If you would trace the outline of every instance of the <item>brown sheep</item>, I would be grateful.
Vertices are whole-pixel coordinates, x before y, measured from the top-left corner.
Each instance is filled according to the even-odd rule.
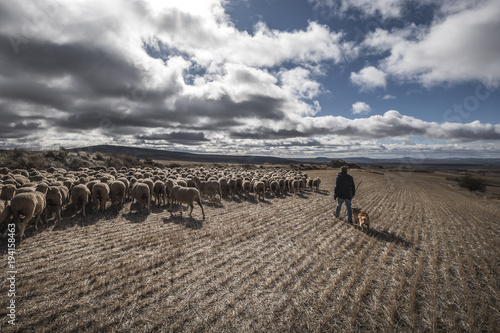
[[[9,206],[5,200],[0,200],[0,226],[1,228],[3,224],[11,215],[11,207]]]
[[[56,214],[57,221],[61,220],[61,212],[64,200],[63,193],[60,186],[50,186],[47,192],[46,197],[46,201],[47,209],[49,209],[49,207],[53,208],[55,210]]]
[[[19,229],[19,237],[21,241],[24,237],[24,232],[27,225],[32,219],[35,213],[36,208],[37,204],[37,198],[34,192],[28,192],[26,193],[21,193],[14,196],[11,201],[11,212],[13,217],[13,221]],[[21,216],[24,216],[24,218],[21,222]]]
[[[11,201],[14,196],[16,192],[16,186],[12,184],[7,184],[3,186],[0,193],[0,200]]]

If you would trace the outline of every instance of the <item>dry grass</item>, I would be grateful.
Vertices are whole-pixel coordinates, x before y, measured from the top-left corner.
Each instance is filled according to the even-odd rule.
[[[370,213],[373,231],[367,233],[333,218],[334,205],[331,194],[336,171],[308,171],[308,175],[322,177],[321,193],[307,192],[300,196],[268,197],[263,202],[223,199],[223,207],[206,204],[207,220],[201,221],[201,211],[195,207],[193,219],[173,217],[165,210],[156,208],[146,217],[129,210],[129,205],[120,213],[109,213],[85,220],[67,217],[64,224],[47,227],[27,238],[19,247],[16,256],[18,279],[16,287],[17,324],[14,328],[7,324],[5,303],[0,307],[1,331],[28,331],[51,332],[71,331],[164,332],[242,332],[369,331],[396,332],[433,331],[496,332],[500,326],[499,205],[495,200],[479,200],[462,190],[443,185],[444,176],[412,173],[351,171],[357,182],[364,181],[353,203]],[[2,277],[0,293],[6,300],[7,284]],[[2,272],[6,272],[7,258],[5,252],[1,257]]]

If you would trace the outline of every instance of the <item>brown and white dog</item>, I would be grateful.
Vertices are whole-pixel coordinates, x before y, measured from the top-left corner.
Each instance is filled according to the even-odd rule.
[[[369,230],[370,228],[370,219],[368,213],[361,211],[361,209],[357,208],[352,208],[353,213],[354,223],[358,223],[362,230]]]

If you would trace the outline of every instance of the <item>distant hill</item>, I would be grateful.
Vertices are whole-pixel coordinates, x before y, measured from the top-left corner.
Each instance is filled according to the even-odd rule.
[[[71,151],[97,152],[105,154],[116,154],[132,156],[144,159],[149,158],[154,160],[171,161],[199,162],[218,163],[256,164],[263,164],[267,163],[272,164],[316,163],[321,163],[319,162],[306,162],[293,159],[275,157],[271,156],[230,155],[214,154],[200,154],[162,150],[107,145],[99,145],[95,146],[69,149]]]
[[[121,155],[132,156],[143,159],[148,159],[167,161],[201,162],[212,163],[258,164],[281,164],[285,165],[292,164],[321,164],[325,165],[333,161],[337,160],[337,158],[320,157],[298,158],[284,158],[269,156],[239,155],[207,154],[203,154],[173,151],[131,147],[107,145],[99,145],[95,146],[68,149],[75,152],[81,151],[108,154],[117,154]],[[363,157],[348,157],[345,162],[356,164],[361,167],[371,166],[374,167],[396,167],[419,168],[452,168],[457,169],[480,168],[486,168],[491,167],[500,168],[500,158],[493,158],[485,159],[477,158],[419,159],[410,157],[396,158],[384,158],[380,159]]]

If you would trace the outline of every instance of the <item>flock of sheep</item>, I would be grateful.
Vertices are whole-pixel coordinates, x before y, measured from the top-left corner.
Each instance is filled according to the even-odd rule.
[[[307,187],[318,190],[321,182],[319,178],[312,179],[300,171],[280,169],[262,169],[248,170],[236,167],[230,168],[206,167],[186,168],[124,168],[120,169],[100,167],[92,168],[81,168],[77,171],[69,171],[52,167],[45,170],[29,169],[31,170],[0,168],[0,227],[8,223],[15,223],[21,241],[26,227],[33,219],[36,230],[43,215],[46,222],[50,213],[59,222],[63,209],[73,209],[76,214],[86,215],[86,206],[97,212],[106,210],[106,202],[118,209],[122,209],[126,200],[139,203],[141,213],[149,213],[151,202],[154,199],[156,205],[167,205],[171,208],[177,204],[181,204],[180,213],[182,217],[182,203],[191,206],[190,217],[195,202],[199,205],[205,218],[202,202],[202,196],[211,202],[217,201],[217,194],[221,203],[224,194],[232,199],[236,193],[245,194],[248,198],[251,193],[261,201],[266,192],[271,192],[275,195],[282,195],[286,192],[297,193]]]

